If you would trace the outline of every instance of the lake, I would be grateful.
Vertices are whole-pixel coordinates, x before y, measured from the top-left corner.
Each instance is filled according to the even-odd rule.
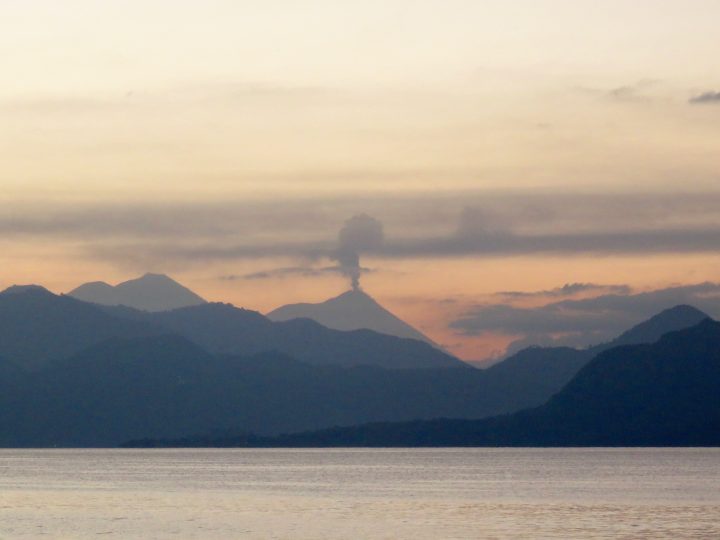
[[[184,450],[0,450],[0,538],[151,538],[370,539],[583,538],[720,538],[720,449],[460,449]]]

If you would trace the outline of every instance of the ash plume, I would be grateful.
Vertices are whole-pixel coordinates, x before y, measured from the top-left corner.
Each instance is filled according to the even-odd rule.
[[[366,214],[359,214],[346,221],[338,236],[339,247],[334,254],[342,273],[350,279],[353,290],[360,290],[360,277],[361,273],[360,256],[363,252],[370,251],[381,246],[384,240],[384,232],[382,222]]]

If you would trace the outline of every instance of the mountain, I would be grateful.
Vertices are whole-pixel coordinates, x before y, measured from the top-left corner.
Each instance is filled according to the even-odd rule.
[[[102,306],[56,295],[40,287],[13,287],[0,294],[0,446],[111,446],[128,439],[151,437],[170,439],[211,431],[255,432],[263,436],[370,422],[404,421],[442,417],[476,419],[542,405],[557,389],[558,380],[577,369],[575,351],[567,349],[548,358],[533,357],[531,349],[512,362],[486,370],[475,370],[426,343],[362,330],[348,332],[329,329],[307,318],[274,323],[258,313],[224,304],[209,303],[163,312],[150,313],[123,306]]]
[[[0,355],[18,367],[28,370],[40,369],[56,360],[64,358],[111,337],[134,337],[159,333],[159,329],[148,323],[115,317],[98,307],[67,296],[58,296],[39,286],[14,286],[0,293]]]
[[[257,312],[236,308],[228,304],[206,303],[164,312],[146,312],[123,306],[104,306],[83,302],[69,296],[58,296],[40,287],[14,287],[0,294],[0,357],[4,357],[25,369],[35,370],[77,353],[111,337],[124,338],[169,334],[182,336],[214,354],[252,355],[265,352],[277,351],[312,364],[331,364],[348,366],[366,364],[398,369],[449,367],[471,368],[457,359],[420,341],[399,338],[366,330],[347,332],[328,329],[311,320],[298,320],[274,323]]]
[[[281,322],[274,322],[256,312],[237,308],[229,304],[209,303],[207,304],[158,313],[150,314],[148,320],[186,337],[213,353],[250,355],[270,351],[280,352],[307,363],[318,365],[375,365],[392,369],[459,367],[470,369],[468,365],[424,342],[412,339],[405,339],[368,330],[341,331],[328,328],[310,319],[293,319]]]
[[[20,367],[4,358],[0,357],[0,395],[8,394],[12,386],[18,384],[18,382],[25,377],[26,373]]]
[[[122,433],[144,433],[148,430],[177,435],[184,432],[183,427],[196,425],[191,419],[213,426],[212,418],[203,414],[215,415],[218,410],[201,406],[192,398],[202,383],[204,374],[211,368],[212,357],[188,341],[176,336],[153,336],[128,339],[111,338],[52,365],[44,370],[29,374],[25,384],[15,390],[13,414],[1,416],[0,446],[106,446]]]
[[[503,361],[493,365],[484,371],[501,384],[508,384],[513,383],[529,392],[528,398],[535,405],[539,405],[545,402],[551,396],[558,392],[576,375],[578,371],[594,357],[596,353],[588,350],[580,350],[567,347],[530,347],[520,351]]]
[[[384,420],[398,421],[441,416],[478,417],[512,411],[527,405],[523,390],[496,385],[481,369],[422,369],[388,370],[373,366],[313,366],[278,353],[267,352],[249,356],[212,355],[188,340],[176,335],[158,335],[125,339],[111,338],[18,380],[11,371],[12,382],[0,396],[0,446],[114,446],[126,440],[146,437],[175,438],[199,432],[229,430],[272,434]],[[0,369],[0,389],[5,388]]]
[[[334,298],[318,304],[307,303],[293,304],[282,306],[267,314],[268,318],[274,321],[285,321],[301,318],[311,319],[326,327],[338,330],[352,330],[367,329],[389,335],[423,341],[435,345],[429,338],[384,308],[369,295],[362,290],[358,289],[348,291]]]
[[[706,319],[711,318],[707,314],[692,306],[686,305],[679,305],[665,310],[625,332],[617,338],[606,344],[590,348],[596,352],[623,345],[630,345],[648,343],[653,343],[669,332],[688,328],[696,325]]]
[[[243,446],[567,446],[720,446],[720,324],[708,319],[691,328],[667,334],[653,344],[615,347],[600,354],[579,372],[566,387],[543,406],[509,415],[480,420],[459,420],[441,419],[400,423],[379,423],[273,437],[246,437],[236,440]],[[225,439],[227,446],[233,441]]]
[[[488,368],[487,372],[502,380],[524,381],[528,383],[533,380],[537,381],[534,385],[526,384],[539,400],[538,405],[558,391],[571,380],[576,373],[602,351],[624,345],[652,343],[660,339],[664,334],[693,326],[708,318],[706,314],[692,306],[680,305],[668,309],[633,327],[610,342],[585,349],[576,349],[565,347],[529,347]]]
[[[187,288],[165,275],[147,273],[141,277],[112,286],[104,282],[93,282],[84,284],[69,292],[69,296],[87,302],[104,305],[123,305],[146,311],[164,311],[189,306],[204,304],[205,300]]]

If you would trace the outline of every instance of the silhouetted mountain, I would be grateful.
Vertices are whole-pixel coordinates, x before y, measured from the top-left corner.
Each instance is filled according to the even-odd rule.
[[[280,352],[307,363],[319,365],[328,364],[349,366],[358,365],[375,365],[393,369],[452,367],[472,368],[457,359],[421,341],[400,338],[368,330],[340,331],[327,328],[316,322],[308,319],[295,319],[283,322],[273,322],[256,312],[237,308],[228,304],[211,303],[153,314],[148,319],[172,331],[188,338],[213,353],[250,355],[270,351]]]
[[[692,306],[686,305],[679,305],[665,310],[625,332],[611,342],[591,348],[597,352],[623,345],[631,345],[649,343],[654,343],[667,333],[674,331],[692,327],[709,318],[707,314]]]
[[[195,426],[184,417],[189,414],[203,414],[207,408],[188,406],[189,400],[212,357],[188,341],[175,336],[156,336],[126,340],[113,338],[92,347],[68,359],[56,363],[42,371],[30,374],[24,387],[14,390],[17,395],[13,416],[5,416],[0,435],[1,444],[8,446],[99,446],[111,444],[120,433],[145,433],[146,429],[174,435],[183,434],[182,425]],[[212,418],[205,416],[200,420],[212,426]]]
[[[0,296],[5,296],[16,295],[26,293],[34,293],[37,295],[41,295],[43,294],[54,295],[44,287],[37,285],[31,284],[29,285],[13,285],[4,290],[0,292]]]
[[[406,420],[439,416],[480,417],[515,410],[527,405],[524,390],[495,384],[483,371],[470,369],[447,369],[387,370],[370,366],[347,368],[335,366],[312,366],[277,353],[265,353],[249,357],[213,356],[182,337],[166,335],[127,339],[113,338],[38,372],[29,374],[0,397],[0,404],[13,403],[0,411],[0,446],[114,446],[125,440],[146,437],[174,438],[194,433],[232,429],[269,434],[383,420]]]
[[[691,306],[680,305],[666,310],[637,325],[610,342],[586,349],[576,349],[565,347],[534,347],[526,348],[485,370],[502,380],[513,380],[527,388],[539,399],[538,405],[565,386],[580,369],[601,352],[622,345],[652,343],[658,340],[666,333],[691,327],[708,318],[706,314]]]
[[[12,362],[4,358],[0,357],[0,393],[4,392],[12,385],[16,384],[18,380],[25,376],[25,371]]]
[[[241,439],[242,445],[267,446],[713,446],[720,445],[720,324],[709,319],[691,328],[668,334],[654,344],[616,347],[601,353],[577,374],[567,386],[544,406],[509,415],[481,420],[456,420],[442,419],[401,423],[384,423],[266,438]]]
[[[25,392],[30,386],[27,382],[27,377],[26,373],[13,363],[4,358],[0,358],[0,429],[4,426],[18,426],[20,405],[26,398]],[[6,433],[4,437],[0,436],[3,445],[8,446],[16,446],[17,441],[14,438],[14,433],[11,431]]]
[[[383,307],[364,291],[358,289],[347,291],[339,296],[318,304],[306,303],[293,304],[282,306],[267,314],[268,318],[274,321],[287,321],[292,319],[303,318],[311,319],[326,327],[338,330],[352,330],[367,329],[382,333],[399,337],[419,340],[435,345],[429,338],[393,314]]]
[[[164,311],[189,306],[204,304],[205,300],[187,288],[165,275],[147,273],[141,277],[112,286],[104,282],[93,282],[84,284],[67,294],[82,301],[104,305],[123,305],[146,311]]]
[[[540,405],[555,391],[556,380],[577,368],[571,349],[549,367],[532,355],[486,370],[474,370],[427,344],[365,330],[346,332],[328,329],[306,318],[274,323],[258,313],[223,304],[206,304],[158,313],[89,304],[36,287],[16,287],[0,294],[0,446],[105,446],[140,437],[178,438],[195,433],[230,429],[264,435],[378,421],[401,421],[437,417],[480,418]],[[284,355],[299,356],[303,362]]]
[[[58,296],[39,286],[15,286],[0,293],[0,356],[25,369],[33,370],[41,368],[53,360],[67,357],[110,337],[129,337],[147,335],[159,332],[153,325],[115,317],[92,305],[67,296]]]
[[[588,350],[581,350],[565,347],[531,347],[522,350],[503,361],[484,370],[501,384],[513,383],[529,392],[531,400],[534,405],[540,405],[557,392],[575,376],[577,372],[593,358],[596,353]]]
[[[213,353],[251,355],[263,352],[278,351],[312,364],[360,365],[369,364],[397,368],[469,367],[458,360],[422,342],[394,337],[367,331],[344,332],[328,329],[311,320],[296,320],[275,324],[258,313],[224,304],[204,304],[165,312],[147,313],[122,306],[116,307],[94,305],[66,296],[58,296],[40,287],[14,287],[0,295],[0,354],[26,369],[39,369],[52,361],[67,357],[111,337],[132,337],[174,333],[181,335]]]

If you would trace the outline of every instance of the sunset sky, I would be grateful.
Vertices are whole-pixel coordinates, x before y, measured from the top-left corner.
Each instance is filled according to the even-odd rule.
[[[578,345],[601,340],[671,303],[692,302],[720,317],[720,189],[720,3],[716,0],[402,0],[364,1],[4,0],[0,5],[0,202],[0,286],[35,282],[61,293],[92,279],[115,283],[149,271],[167,273],[207,298],[263,311],[291,302],[325,300],[350,286],[336,255],[339,232],[350,217],[366,213],[382,224],[383,238],[360,249],[363,288],[390,309],[463,358],[474,361],[499,356],[507,346],[552,341]]]

